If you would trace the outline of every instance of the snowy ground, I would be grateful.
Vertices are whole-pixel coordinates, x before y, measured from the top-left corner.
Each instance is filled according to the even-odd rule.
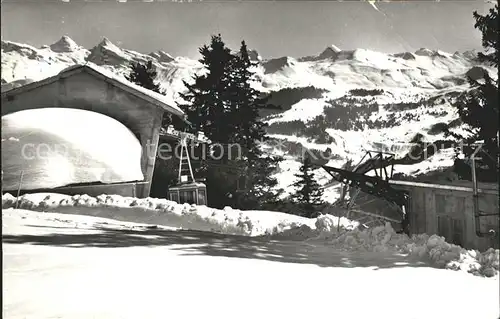
[[[200,207],[190,214],[200,216],[197,223],[180,230],[180,222],[169,224],[165,217],[161,226],[135,223],[124,221],[133,219],[125,207],[126,199],[114,197],[114,204],[94,204],[95,216],[73,215],[90,213],[82,202],[66,200],[65,206],[62,197],[58,198],[59,206],[52,205],[45,196],[27,195],[20,203],[23,208],[30,200],[33,208],[55,211],[50,213],[7,208],[13,199],[4,195],[2,216],[4,276],[4,318],[280,318],[299,318],[319,316],[332,316],[342,318],[455,318],[499,318],[499,275],[489,278],[474,276],[464,271],[453,271],[435,268],[435,264],[417,254],[404,254],[394,249],[364,250],[352,248],[353,238],[361,237],[362,232],[348,232],[334,240],[311,236],[307,239],[286,235],[286,227],[281,226],[282,236],[252,236],[250,229],[238,235],[223,233],[228,227],[219,227],[219,233],[199,231],[208,224],[229,223],[230,217],[244,214],[251,219],[254,230],[286,224],[286,214],[270,212],[240,212],[227,209],[220,211]],[[301,218],[289,216],[288,224],[303,225],[302,229],[327,226],[327,218],[301,223]],[[113,211],[115,219],[99,218],[106,210]],[[212,210],[212,219],[202,217],[203,209]],[[173,204],[156,213],[162,214],[177,207]],[[152,215],[145,210],[146,217],[136,216],[137,220],[147,220]],[[130,217],[117,220],[119,210]],[[195,219],[181,213],[179,219]],[[225,214],[226,218],[221,220],[217,214]],[[372,229],[371,237],[378,237]]]

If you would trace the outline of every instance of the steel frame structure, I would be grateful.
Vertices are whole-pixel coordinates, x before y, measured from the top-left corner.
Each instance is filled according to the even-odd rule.
[[[367,151],[360,161],[352,170],[336,168],[331,166],[323,165],[322,168],[330,174],[334,180],[342,184],[341,198],[336,204],[346,209],[346,216],[348,219],[351,212],[359,213],[375,218],[392,222],[396,221],[395,219],[372,213],[361,210],[355,209],[358,198],[361,192],[383,199],[391,206],[401,213],[401,219],[399,222],[403,224],[408,221],[408,217],[406,213],[407,195],[405,191],[396,189],[391,186],[389,182],[392,179],[394,171],[394,154],[380,151]],[[350,193],[349,199],[346,201],[345,196]],[[373,172],[375,176],[370,176],[366,174]],[[367,204],[368,202],[362,203]]]

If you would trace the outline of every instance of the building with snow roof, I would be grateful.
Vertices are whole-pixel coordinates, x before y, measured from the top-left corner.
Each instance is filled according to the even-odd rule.
[[[71,66],[52,77],[1,92],[3,191],[15,192],[19,189],[23,192],[47,191],[70,194],[119,194],[125,196],[148,197],[150,192],[162,120],[165,112],[184,119],[184,114],[171,99],[134,84],[103,68],[91,64]]]

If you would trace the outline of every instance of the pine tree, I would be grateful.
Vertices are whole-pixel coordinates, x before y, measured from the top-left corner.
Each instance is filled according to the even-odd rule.
[[[125,76],[129,81],[145,88],[164,95],[164,93],[161,89],[159,84],[155,82],[156,77],[157,73],[152,63],[152,61],[148,61],[145,65],[138,62],[134,63],[132,62],[130,66],[131,70],[129,74]]]
[[[257,158],[262,154],[257,141],[264,142],[267,138],[265,130],[266,124],[259,120],[259,109],[267,108],[267,98],[260,98],[260,93],[256,89],[252,88],[251,83],[254,79],[254,74],[250,69],[256,66],[250,59],[245,41],[242,41],[240,49],[232,64],[232,79],[231,91],[232,97],[229,117],[235,133],[233,140],[243,146],[245,153],[244,155],[250,160]]]
[[[254,76],[251,68],[257,65],[250,60],[245,40],[241,42],[240,50],[232,62],[231,83],[229,90],[231,94],[231,101],[228,116],[228,121],[232,127],[231,142],[240,144],[242,150],[241,159],[246,162],[245,179],[245,187],[239,199],[240,208],[249,209],[272,205],[277,202],[282,191],[274,189],[278,184],[273,174],[282,158],[264,155],[261,148],[261,143],[268,140],[265,129],[266,125],[259,119],[259,110],[269,107],[267,98],[261,98],[259,92],[251,86]]]
[[[193,84],[183,81],[188,92],[179,95],[188,103],[181,106],[187,114],[187,119],[192,123],[194,131],[203,131],[209,140],[218,143],[228,143],[231,136],[227,118],[228,107],[230,98],[227,90],[230,86],[230,79],[231,63],[235,57],[231,53],[230,49],[226,46],[220,35],[211,37],[211,42],[209,46],[205,45],[201,47],[199,51],[202,56],[199,62],[203,64],[207,72],[201,75],[195,75]]]
[[[253,64],[250,60],[244,41],[238,54],[233,54],[223,41],[220,34],[211,38],[211,43],[200,48],[202,57],[199,61],[204,65],[206,72],[194,77],[192,84],[184,82],[188,92],[180,96],[187,102],[182,107],[186,113],[188,119],[193,125],[194,131],[203,131],[212,142],[225,145],[226,155],[231,144],[236,143],[241,151],[239,158],[231,158],[225,156],[219,161],[210,160],[209,164],[205,162],[207,190],[211,205],[215,207],[230,205],[236,205],[240,208],[256,208],[276,201],[279,193],[273,190],[278,183],[272,176],[277,166],[278,158],[264,156],[259,144],[266,139],[265,124],[259,120],[259,108],[266,106],[266,100],[260,98],[260,93],[250,86],[254,74],[250,70]],[[239,183],[241,177],[246,177],[246,182]]]
[[[200,165],[206,179],[207,191],[207,196],[212,207],[223,207],[229,204],[234,200],[231,196],[235,192],[238,173],[232,169],[233,164],[227,156],[227,147],[234,133],[234,127],[230,123],[228,114],[231,101],[231,92],[230,94],[232,64],[235,57],[224,43],[220,34],[212,37],[210,44],[202,46],[199,51],[202,56],[199,62],[205,67],[205,72],[194,76],[192,84],[184,81],[187,92],[179,94],[186,103],[180,107],[185,111],[188,120],[192,125],[192,130],[196,132],[204,132],[207,138],[215,144],[225,146],[224,153],[220,160],[211,160]],[[219,157],[220,148],[216,147],[217,154],[212,154],[215,158]]]
[[[262,156],[257,160],[246,163],[246,169],[244,172],[243,180],[245,181],[245,187],[239,195],[238,202],[238,208],[245,209],[257,209],[274,210],[278,209],[281,204],[280,196],[283,192],[283,189],[277,189],[278,181],[273,175],[276,172],[278,164],[283,158],[270,156]]]
[[[498,81],[491,78],[487,72],[484,72],[484,79],[481,81],[468,78],[472,89],[463,94],[461,99],[455,104],[462,122],[468,125],[467,133],[467,137],[454,133],[449,132],[447,133],[467,143],[472,143],[478,141],[484,141],[480,154],[483,164],[487,167],[485,176],[488,176],[498,180],[498,166],[499,146],[498,142],[499,122],[499,98]],[[499,33],[498,5],[494,6],[485,17],[474,11],[473,16],[476,22],[474,27],[480,30],[482,34],[482,43],[486,51],[493,51],[487,54],[483,53],[478,53],[478,58],[482,61],[495,67],[499,66],[499,44],[498,39]],[[461,160],[456,160],[455,168],[459,171],[459,175],[462,175],[459,168],[467,166],[461,164]],[[463,150],[467,156],[474,150],[465,146]]]
[[[493,9],[492,7],[486,16],[479,15],[477,11],[473,12],[473,16],[476,21],[474,27],[480,30],[482,34],[482,44],[485,49],[494,51],[488,54],[482,53],[477,54],[481,60],[489,63],[496,67],[500,66],[499,65],[499,38],[500,34],[498,4],[496,4]]]
[[[165,95],[165,92],[161,88],[159,84],[155,82],[157,75],[156,70],[151,60],[144,64],[138,63],[140,62],[130,64],[130,68],[131,70],[129,74],[125,76],[127,80],[140,86],[152,91],[160,94]],[[185,125],[181,119],[176,117],[172,117],[170,113],[165,113],[162,122],[162,127],[167,128],[171,124],[180,129],[184,127]]]
[[[305,156],[301,167],[300,168],[300,173],[295,175],[298,179],[293,185],[297,190],[297,192],[291,196],[293,201],[297,203],[302,216],[312,218],[317,217],[318,213],[317,212],[322,209],[323,203],[322,197],[323,193],[323,189],[319,185],[314,178],[310,156]]]

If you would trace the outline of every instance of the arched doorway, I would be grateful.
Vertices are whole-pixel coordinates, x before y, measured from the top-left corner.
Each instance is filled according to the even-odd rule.
[[[141,167],[142,146],[139,140],[126,126],[114,119],[105,115],[87,110],[63,108],[41,108],[20,111],[2,116],[2,153],[3,191],[17,190],[21,184],[21,190],[46,189],[72,185],[81,185],[93,183],[115,183],[139,181],[143,181],[144,177]]]

